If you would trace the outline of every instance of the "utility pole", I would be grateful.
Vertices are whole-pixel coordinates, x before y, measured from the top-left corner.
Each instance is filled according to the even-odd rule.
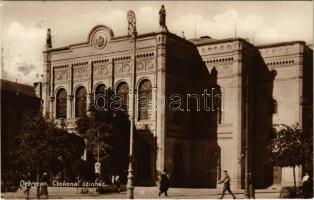
[[[132,35],[131,40],[131,42],[133,38],[133,69],[132,73],[131,98],[132,101],[130,118],[130,139],[129,160],[128,174],[127,179],[128,177],[127,184],[127,196],[130,200],[134,198],[134,187],[133,160],[133,149],[134,131],[135,111],[135,104],[136,88],[135,90],[136,82],[136,38],[137,34],[136,27],[136,20],[135,13],[131,10],[127,12],[128,26],[128,35]]]

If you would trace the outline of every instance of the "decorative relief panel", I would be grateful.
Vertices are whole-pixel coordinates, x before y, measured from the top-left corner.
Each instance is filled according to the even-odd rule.
[[[55,80],[58,81],[63,81],[68,80],[68,70],[67,68],[64,68],[60,69],[55,69]]]
[[[122,64],[116,64],[114,68],[115,68],[115,74],[121,74],[122,72]]]
[[[101,66],[97,65],[99,66],[94,66],[93,71],[93,75],[96,77],[100,77],[101,75]]]
[[[131,71],[131,65],[128,63],[117,63],[119,64],[115,64],[114,69],[115,67],[115,73],[116,75],[123,74],[129,74]]]
[[[73,77],[74,79],[78,79],[87,78],[88,74],[88,68],[86,67],[75,67],[73,71]]]
[[[109,73],[109,65],[97,65],[95,66],[94,67],[94,72],[93,72],[95,77],[100,77],[107,76]]]
[[[136,67],[137,71],[144,71],[144,67],[145,67],[143,62],[137,62],[137,66]]]
[[[107,76],[109,73],[109,66],[107,65],[103,65],[101,68],[101,72],[102,76]]]
[[[130,73],[130,69],[131,69],[129,64],[124,64],[123,69],[123,73],[126,74]]]
[[[154,69],[154,65],[153,61],[149,61],[151,60],[147,61],[146,62],[146,70],[150,70]]]

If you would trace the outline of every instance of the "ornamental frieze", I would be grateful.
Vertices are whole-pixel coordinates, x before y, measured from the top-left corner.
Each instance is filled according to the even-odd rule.
[[[280,55],[285,55],[289,54],[296,53],[299,51],[298,47],[292,46],[287,46],[285,47],[277,47],[273,48],[273,47],[259,49],[260,53],[263,55],[261,56],[267,56],[272,57]]]

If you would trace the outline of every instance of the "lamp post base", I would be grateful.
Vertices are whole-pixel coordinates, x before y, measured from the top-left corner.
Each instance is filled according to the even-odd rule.
[[[133,169],[132,164],[130,161],[128,170],[128,174],[127,179],[128,177],[127,186],[127,198],[129,199],[133,199],[134,197],[134,186],[133,177],[134,179],[133,173]]]

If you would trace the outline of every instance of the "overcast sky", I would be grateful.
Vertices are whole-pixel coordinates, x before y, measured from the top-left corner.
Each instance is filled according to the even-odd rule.
[[[248,38],[256,44],[261,44],[294,40],[303,40],[309,43],[313,43],[313,1],[301,2],[284,1],[276,2],[265,2],[259,1],[255,2],[233,1],[227,2],[205,1],[184,1],[164,2],[160,1],[120,2],[107,1],[101,2],[58,2],[1,2],[1,21],[2,65],[2,78],[30,84],[36,80],[36,74],[42,74],[42,51],[45,45],[46,29],[51,27],[53,47],[65,46],[74,43],[86,41],[89,32],[95,25],[103,24],[112,28],[115,36],[127,35],[127,27],[126,12],[131,9],[135,11],[137,20],[137,29],[139,34],[149,32],[158,31],[159,25],[159,11],[161,4],[164,4],[167,12],[167,24],[168,30],[178,35],[182,35],[183,30],[186,37],[191,38],[207,35],[218,39],[234,37],[236,28],[238,37]]]

